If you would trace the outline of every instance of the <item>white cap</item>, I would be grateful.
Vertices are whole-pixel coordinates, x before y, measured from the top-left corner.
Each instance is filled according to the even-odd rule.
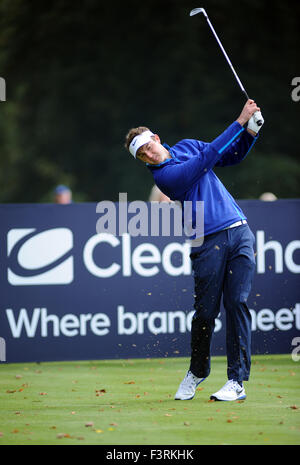
[[[147,130],[141,133],[141,134],[134,137],[129,146],[129,150],[132,155],[136,158],[136,154],[139,148],[143,145],[151,141],[152,140],[151,137],[154,136],[154,132],[153,134],[150,130]]]

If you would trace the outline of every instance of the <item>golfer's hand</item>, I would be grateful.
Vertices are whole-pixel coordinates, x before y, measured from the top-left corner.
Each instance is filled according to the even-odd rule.
[[[254,100],[250,99],[249,99],[244,106],[240,115],[237,120],[237,122],[241,124],[241,126],[244,126],[249,120],[256,111],[260,111],[260,109],[256,104]]]
[[[254,113],[249,120],[247,126],[247,131],[251,134],[255,136],[257,135],[264,123],[264,119],[260,111],[258,111]]]

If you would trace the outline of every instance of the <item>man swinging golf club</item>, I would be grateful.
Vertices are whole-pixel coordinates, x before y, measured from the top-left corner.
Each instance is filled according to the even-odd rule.
[[[247,304],[255,268],[254,245],[254,236],[249,227],[245,215],[213,171],[214,166],[222,167],[237,164],[244,159],[256,141],[258,133],[264,122],[259,108],[253,100],[249,99],[244,106],[240,115],[226,130],[210,143],[192,139],[185,139],[170,147],[166,144],[162,144],[158,135],[153,133],[146,127],[132,128],[127,135],[125,146],[134,157],[146,163],[158,188],[172,200],[181,202],[183,209],[185,201],[190,201],[195,209],[198,201],[204,201],[204,239],[199,246],[196,240],[191,248],[191,257],[195,289],[194,314],[191,330],[191,357],[189,370],[181,383],[175,396],[175,400],[187,400],[193,398],[197,387],[210,373],[210,360],[211,342],[216,318],[219,312],[222,293],[226,317],[227,381],[220,390],[211,395],[211,399],[223,401],[237,400],[247,398],[243,382],[249,379],[251,359],[251,317]],[[193,211],[193,222],[197,212]]]

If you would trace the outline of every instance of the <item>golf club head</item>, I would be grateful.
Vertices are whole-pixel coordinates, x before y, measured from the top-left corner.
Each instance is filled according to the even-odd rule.
[[[207,14],[204,8],[196,8],[190,11],[190,16],[193,16],[199,13],[203,13],[206,18],[207,18]]]

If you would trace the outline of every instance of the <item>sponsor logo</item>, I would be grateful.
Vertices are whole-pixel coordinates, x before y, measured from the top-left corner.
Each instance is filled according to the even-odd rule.
[[[277,273],[283,273],[284,269],[284,263],[288,270],[292,273],[300,273],[300,264],[297,264],[294,260],[294,253],[300,249],[300,240],[294,240],[288,243],[284,251],[280,242],[275,240],[265,241],[265,232],[258,229],[256,236],[257,258],[257,273],[260,274],[266,273],[267,269],[266,264],[266,252],[272,251],[274,259],[273,264],[268,266],[268,270],[273,270]]]
[[[9,283],[14,286],[35,285],[49,285],[70,284],[73,280],[74,276],[72,251],[73,247],[73,234],[68,228],[56,228],[39,232],[34,228],[16,228],[9,231],[7,235],[7,255],[9,262],[7,278]]]
[[[187,275],[191,275],[191,262],[189,258],[190,250],[189,244],[185,243],[184,244],[173,242],[169,243],[162,251],[155,245],[151,243],[145,243],[139,244],[136,248],[132,249],[131,236],[128,234],[123,234],[121,240],[113,235],[105,233],[92,236],[85,245],[83,252],[83,259],[86,269],[93,275],[99,278],[109,278],[119,273],[127,277],[132,276],[133,271],[137,274],[144,277],[151,277],[156,275],[163,269],[166,274],[172,276]],[[119,263],[114,261],[109,266],[103,267],[95,257],[95,251],[97,247],[103,247],[104,243],[112,248],[119,247],[118,252],[120,256]],[[172,259],[175,254],[180,256],[180,265],[175,265]]]
[[[149,241],[133,246],[133,236],[125,231],[119,236],[104,232],[93,235],[87,240],[80,252],[82,262],[86,271],[96,278],[110,278],[116,275],[130,277],[135,274],[143,277],[150,278],[160,273],[164,273],[170,276],[187,276],[191,274],[191,263],[190,258],[191,246],[189,242],[170,242],[162,247]],[[9,284],[14,286],[57,285],[68,285],[74,281],[74,267],[73,232],[67,228],[55,228],[38,232],[35,228],[16,228],[9,231],[7,235],[7,252],[8,262],[7,277]],[[285,267],[290,273],[300,274],[300,264],[296,263],[296,257],[300,248],[300,240],[294,240],[289,242],[284,249],[279,241],[274,240],[266,241],[265,232],[258,230],[256,236],[256,242],[257,254],[256,258],[258,274],[273,273],[283,273]]]

